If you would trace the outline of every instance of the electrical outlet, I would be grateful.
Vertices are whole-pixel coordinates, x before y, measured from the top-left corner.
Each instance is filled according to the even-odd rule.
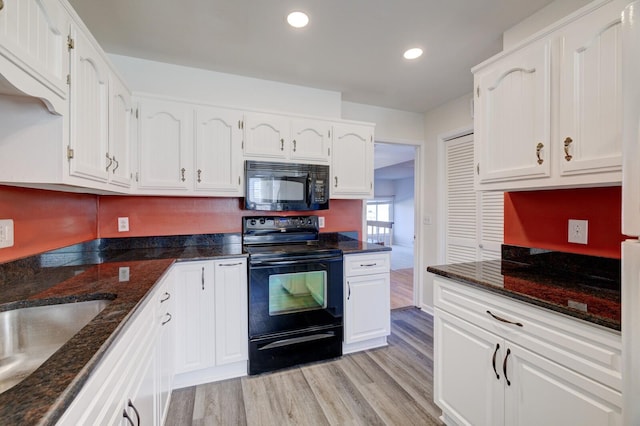
[[[0,220],[0,248],[5,248],[14,246],[14,224],[12,219],[7,219],[3,220]]]
[[[581,220],[569,219],[568,224],[568,242],[572,243],[583,244],[587,244],[588,240],[588,220]]]
[[[128,232],[129,230],[129,221],[128,217],[118,217],[118,232]]]
[[[128,282],[130,278],[130,268],[128,267],[119,267],[119,282]]]
[[[319,228],[324,228],[325,226],[325,217],[320,216],[319,218],[318,216],[318,222]]]

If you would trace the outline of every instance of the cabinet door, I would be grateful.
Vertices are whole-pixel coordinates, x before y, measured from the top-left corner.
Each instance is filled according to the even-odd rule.
[[[244,156],[256,156],[261,158],[280,159],[286,159],[289,148],[288,147],[290,130],[289,123],[289,118],[281,116],[268,114],[251,113],[246,115],[244,126]]]
[[[388,272],[383,274],[367,275],[351,277],[346,277],[344,293],[345,303],[344,326],[345,331],[344,342],[348,344],[390,335],[390,277]]]
[[[75,46],[71,51],[70,120],[69,166],[71,175],[100,182],[106,182],[108,178],[107,167],[110,161],[107,157],[108,143],[108,106],[109,102],[108,93],[109,70],[98,50],[94,47],[89,38],[82,31],[76,30],[74,34]]]
[[[550,155],[551,151],[550,126],[550,48],[549,41],[542,40],[501,59],[476,76],[475,103],[475,147],[476,171],[479,183],[548,177],[550,173]]]
[[[215,365],[215,334],[214,301],[215,295],[213,262],[183,262],[175,265],[174,275],[175,311],[171,322],[175,321],[175,373],[182,373],[210,367]]]
[[[334,124],[333,129],[333,147],[332,164],[333,182],[331,182],[331,198],[369,198],[373,196],[373,129],[367,126],[348,124]]]
[[[582,425],[586,426],[621,425],[621,412],[622,398],[620,393],[613,390],[521,347],[507,342],[510,353],[508,358],[504,361],[509,381],[505,388],[505,425]]]
[[[567,175],[617,171],[621,170],[622,129],[621,40],[621,12],[627,0],[610,3],[566,27],[562,34],[564,50],[561,61],[560,122],[558,139],[561,143],[557,147],[562,175]]]
[[[131,131],[132,109],[131,94],[124,84],[115,75],[111,74],[109,81],[109,145],[107,155],[109,157],[107,165],[107,170],[109,174],[109,180],[112,184],[126,188],[130,188],[131,182],[130,160],[131,138]]]
[[[320,121],[308,120],[293,120],[291,124],[291,135],[292,139],[290,149],[290,159],[297,160],[325,163],[329,163],[331,141],[330,137],[331,127],[329,123]]]
[[[34,84],[34,80],[43,85],[62,99],[66,99],[67,95],[66,77],[69,69],[67,43],[69,18],[63,7],[58,0],[4,0],[4,6],[0,11],[0,55],[16,67],[3,67],[3,74],[13,84],[21,90],[34,96],[44,96],[44,92]],[[55,107],[54,110],[61,114],[65,112]]]
[[[215,262],[215,330],[216,352],[216,365],[221,365],[248,360],[248,315],[247,268],[246,259],[228,259]]]
[[[242,179],[241,179],[243,163],[241,147],[242,141],[242,132],[240,126],[243,116],[242,112],[215,108],[201,107],[196,110],[195,118],[196,122],[195,155],[196,168],[195,183],[196,190],[201,190],[223,195],[234,196],[242,196]]]
[[[122,411],[119,417],[121,426],[131,426],[131,424],[144,425],[155,425],[160,423],[156,419],[155,406],[156,386],[156,375],[155,365],[156,359],[154,350],[148,350],[138,359],[137,367],[134,371],[131,377],[131,387],[124,396],[124,400],[122,403]],[[124,412],[126,412],[128,417],[125,417]]]
[[[434,318],[434,401],[443,410],[444,416],[458,425],[491,426],[499,426],[504,424],[503,409],[504,393],[502,365],[501,361],[505,354],[505,345],[503,339],[487,331],[436,308]]]
[[[192,159],[190,152],[192,144],[192,128],[193,112],[191,107],[182,103],[152,99],[141,99],[139,107],[138,156],[139,160],[139,188],[144,189],[175,190],[187,190],[190,186],[193,174]]]

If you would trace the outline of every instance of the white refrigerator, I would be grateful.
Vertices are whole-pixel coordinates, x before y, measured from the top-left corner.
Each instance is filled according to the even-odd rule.
[[[622,233],[629,236],[640,237],[640,0],[629,3],[622,14],[622,53],[623,127],[623,144]],[[622,330],[623,352],[622,362],[623,390],[623,425],[640,425],[640,240],[630,239],[622,243]]]

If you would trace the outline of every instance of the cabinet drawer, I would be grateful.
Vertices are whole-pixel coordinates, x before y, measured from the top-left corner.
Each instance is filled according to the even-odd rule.
[[[621,333],[595,325],[541,308],[478,289],[450,280],[437,277],[434,280],[434,306],[449,313],[499,335],[532,351],[591,378],[616,390],[621,390]],[[513,322],[510,324],[495,319],[491,315]],[[521,323],[521,327],[512,323]]]
[[[390,257],[388,252],[386,252],[373,254],[369,253],[364,254],[344,255],[344,266],[345,276],[356,276],[383,273],[388,273],[390,269]]]

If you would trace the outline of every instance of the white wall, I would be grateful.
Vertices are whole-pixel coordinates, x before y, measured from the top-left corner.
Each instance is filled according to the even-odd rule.
[[[340,119],[341,113],[341,93],[229,74],[124,56],[109,54],[109,58],[123,77],[130,89],[135,92],[143,92],[216,104],[220,106],[265,111],[281,112]]]
[[[420,278],[423,286],[422,299],[422,308],[431,312],[433,305],[433,276],[426,272],[426,266],[438,264],[438,232],[439,220],[437,216],[438,208],[438,184],[439,168],[445,166],[438,163],[438,146],[444,136],[463,130],[462,129],[473,129],[473,119],[471,115],[471,108],[472,92],[425,113],[425,143],[422,157],[423,171],[423,212],[422,223],[430,217],[431,225],[423,225],[424,231],[419,242],[422,246],[422,260],[424,264],[419,268]]]
[[[409,247],[413,247],[414,243],[414,177],[400,179],[392,181],[393,183],[395,195],[394,204],[394,208],[393,243],[399,245]]]
[[[532,35],[577,10],[587,4],[592,2],[592,0],[556,0],[503,33],[503,49],[507,50]]]
[[[375,140],[379,142],[424,141],[424,114],[404,111],[374,106],[347,102],[342,102],[342,119],[370,122],[376,123],[375,136]]]
[[[392,180],[384,179],[378,179],[374,181],[374,198],[380,198],[391,197],[395,195],[394,191],[395,191],[394,185]]]

